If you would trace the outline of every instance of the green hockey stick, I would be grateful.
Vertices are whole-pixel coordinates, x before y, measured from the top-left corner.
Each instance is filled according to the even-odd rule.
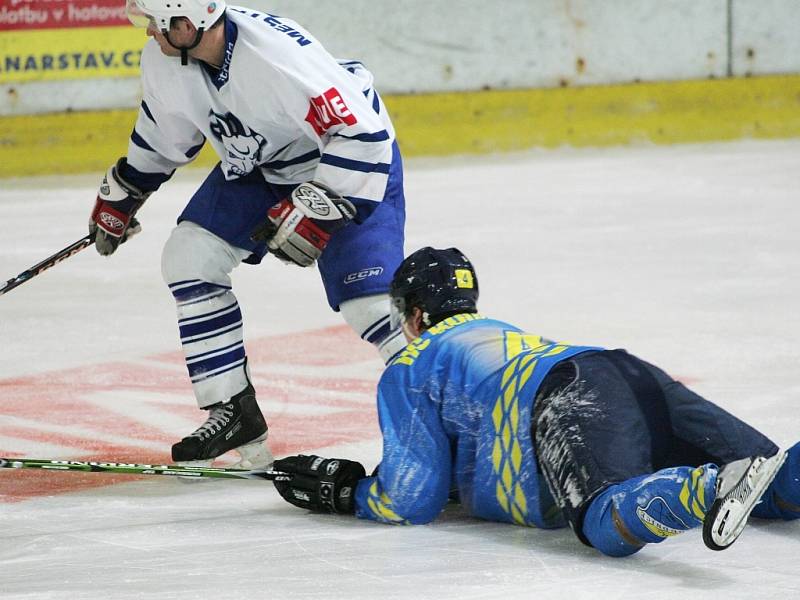
[[[182,466],[178,465],[157,465],[95,461],[52,460],[44,459],[18,458],[0,458],[0,468],[15,469],[36,469],[60,472],[66,471],[112,473],[120,474],[173,476],[195,478],[253,479],[268,480],[287,480],[292,477],[284,472],[260,469],[250,470],[223,468]]]

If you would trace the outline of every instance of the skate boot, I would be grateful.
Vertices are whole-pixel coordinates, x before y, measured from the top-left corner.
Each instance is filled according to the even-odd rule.
[[[253,386],[248,382],[248,386],[225,403],[219,403],[209,407],[209,416],[205,423],[191,434],[172,446],[172,458],[176,463],[186,466],[211,466],[215,458],[231,450],[235,450],[242,458],[231,468],[252,469],[268,468],[273,463],[273,457],[266,444],[268,427],[257,403]]]
[[[706,546],[713,550],[723,550],[733,544],[743,530],[752,511],[764,492],[777,474],[786,457],[786,452],[780,452],[771,458],[759,457],[747,458],[735,461],[723,467],[718,476],[716,498],[704,520],[703,529],[703,540]]]

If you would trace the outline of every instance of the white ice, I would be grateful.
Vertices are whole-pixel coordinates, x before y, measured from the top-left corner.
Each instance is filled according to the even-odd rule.
[[[407,252],[424,245],[456,245],[472,258],[481,280],[481,311],[557,340],[626,348],[658,364],[786,446],[800,438],[800,316],[800,140],[543,152],[501,156],[407,161]],[[3,470],[0,474],[0,599],[250,598],[402,599],[407,598],[592,598],[800,598],[800,523],[754,522],[725,553],[706,550],[697,531],[649,547],[629,559],[608,559],[581,545],[569,530],[545,531],[474,520],[451,506],[432,526],[390,527],[348,518],[307,514],[283,502],[269,483],[217,481],[188,484],[168,478],[132,478]],[[169,443],[200,424],[178,355],[173,301],[160,280],[160,251],[176,216],[205,173],[186,170],[165,186],[140,213],[145,232],[108,260],[88,249],[0,298],[0,455],[82,459],[90,444],[105,444],[140,458],[167,460]],[[291,268],[269,259],[260,267],[242,266],[234,273],[235,288],[245,314],[247,338],[260,349],[252,361],[261,404],[273,422],[271,436],[286,448],[361,460],[371,470],[381,453],[370,392],[380,373],[379,360],[339,328],[341,318],[328,310],[316,272]],[[100,175],[0,181],[0,280],[8,279],[84,234]],[[315,362],[291,347],[318,331],[338,333],[342,356]],[[69,485],[70,478],[100,486],[9,501],[23,484]],[[127,369],[175,384],[145,387],[124,378]],[[50,410],[36,399],[63,397],[78,399]],[[315,436],[336,418],[332,445]],[[347,411],[364,417],[354,424],[340,418]],[[316,429],[303,435],[303,423],[315,419]],[[349,437],[335,437],[346,425]]]

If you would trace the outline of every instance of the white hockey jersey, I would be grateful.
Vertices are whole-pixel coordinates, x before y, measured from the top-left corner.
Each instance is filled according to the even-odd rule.
[[[184,67],[178,58],[164,56],[154,39],[149,41],[142,52],[143,101],[129,145],[127,164],[144,173],[168,173],[193,160],[206,140],[215,148],[227,179],[234,179],[259,168],[268,182],[290,184],[314,180],[347,197],[378,201],[384,197],[393,151],[394,131],[385,107],[373,87],[373,76],[358,61],[336,61],[311,34],[293,21],[241,7],[229,6],[226,13],[226,51],[223,65],[218,71],[192,59]]]

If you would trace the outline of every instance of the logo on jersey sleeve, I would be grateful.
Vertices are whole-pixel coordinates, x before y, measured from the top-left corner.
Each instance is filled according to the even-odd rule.
[[[210,110],[209,115],[211,132],[224,146],[226,151],[223,161],[227,168],[227,175],[237,177],[249,174],[262,159],[261,153],[266,143],[265,137],[246,126],[233,113],[220,114]]]
[[[357,119],[347,106],[338,90],[332,87],[321,95],[311,99],[310,107],[305,120],[310,123],[316,132],[320,136],[333,126],[339,124],[352,125],[357,123]]]

